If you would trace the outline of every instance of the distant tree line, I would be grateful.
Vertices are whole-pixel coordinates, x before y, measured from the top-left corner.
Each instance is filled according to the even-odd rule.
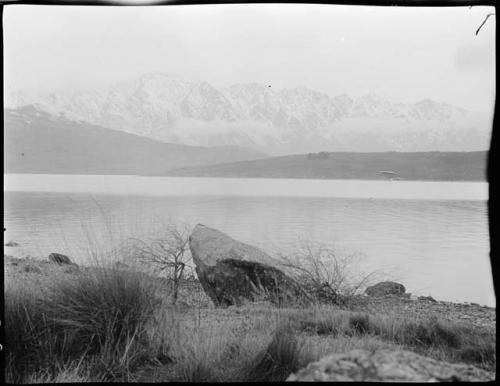
[[[329,158],[329,153],[327,152],[321,152],[317,153],[308,153],[307,158],[309,160],[325,160]]]

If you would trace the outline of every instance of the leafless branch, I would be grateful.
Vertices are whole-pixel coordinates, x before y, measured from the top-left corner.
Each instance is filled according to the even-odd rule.
[[[490,16],[495,15],[495,13],[490,13],[488,14],[487,14],[485,18],[479,27],[476,32],[476,34],[477,36],[479,32]]]
[[[139,259],[152,264],[160,272],[165,273],[171,279],[173,288],[173,303],[177,300],[179,288],[186,267],[189,267],[188,263],[191,259],[188,249],[189,237],[190,229],[186,226],[182,229],[175,225],[165,226],[160,235],[156,235],[145,240],[134,238],[129,239],[133,242],[131,250],[135,258]]]
[[[331,246],[318,245],[307,242],[303,243],[295,249],[293,253],[276,252],[280,265],[299,281],[303,285],[305,290],[310,291],[312,295],[321,297],[325,296],[329,299],[336,296],[335,294],[347,296],[355,295],[374,279],[375,273],[365,274],[359,271],[359,266],[356,264],[360,255],[352,253],[352,254],[341,255]]]

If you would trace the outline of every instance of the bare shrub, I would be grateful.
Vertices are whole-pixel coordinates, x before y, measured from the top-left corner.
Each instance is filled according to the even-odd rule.
[[[165,274],[171,281],[172,285],[173,303],[175,304],[178,298],[180,284],[185,275],[187,269],[191,269],[191,276],[193,276],[191,263],[192,259],[189,249],[189,235],[191,232],[191,227],[187,225],[178,225],[170,224],[165,227],[161,235],[150,236],[145,239],[133,239],[132,254],[138,259],[147,262],[153,266],[155,270]]]
[[[311,294],[318,302],[341,303],[348,297],[359,293],[379,275],[377,272],[365,273],[361,272],[359,264],[361,259],[361,254],[353,253],[343,255],[337,252],[333,246],[308,242],[302,242],[290,254],[282,251],[277,252],[277,258],[281,267],[297,280],[307,292]]]

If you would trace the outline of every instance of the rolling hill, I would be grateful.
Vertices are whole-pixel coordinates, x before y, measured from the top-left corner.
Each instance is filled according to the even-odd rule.
[[[261,158],[267,156],[258,151],[229,146],[210,148],[164,143],[147,138],[101,127],[83,122],[77,122],[61,117],[55,117],[32,106],[27,106],[17,109],[4,109],[4,173],[84,174],[160,174],[169,169],[190,166],[203,165]]]
[[[322,179],[369,179],[435,180],[446,181],[486,181],[487,151],[477,152],[424,152],[402,153],[398,152],[354,153],[339,152],[333,153],[313,153],[302,155],[294,155],[200,167],[183,168],[169,171],[165,174],[172,176],[223,177],[260,178],[299,178]]]

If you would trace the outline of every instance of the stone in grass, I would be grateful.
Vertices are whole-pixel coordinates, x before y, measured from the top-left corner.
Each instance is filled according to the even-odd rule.
[[[268,300],[277,305],[292,305],[301,300],[302,293],[300,288],[292,279],[276,268],[271,266],[255,262],[235,259],[226,259],[218,262],[213,266],[204,267],[198,274],[201,283],[205,291],[217,306],[242,305],[248,304],[248,301],[253,302],[259,302],[264,300]]]
[[[63,268],[63,272],[69,274],[75,274],[79,272],[80,272],[80,267],[77,265],[73,263],[69,264],[71,265],[67,265]]]
[[[196,268],[196,273],[205,292],[212,300],[216,306],[241,305],[248,301],[268,300],[275,304],[283,305],[308,302],[307,295],[297,282],[277,268],[272,257],[256,247],[240,242],[217,230],[198,224],[193,230],[189,238],[191,252]]]
[[[64,265],[73,264],[68,256],[62,254],[56,253],[51,253],[48,258],[49,260],[50,261],[59,265]]]
[[[370,287],[366,288],[365,293],[370,296],[375,297],[381,297],[389,295],[398,295],[400,296],[405,293],[406,289],[402,284],[396,282],[388,281],[380,282]]]
[[[113,266],[116,269],[129,269],[130,267],[129,265],[121,261],[116,261]]]
[[[420,301],[426,301],[436,303],[438,302],[431,296],[419,296],[418,299]]]
[[[329,355],[316,362],[310,364],[296,373],[289,376],[287,381],[308,381],[335,382],[350,381],[373,382],[433,382],[456,381],[489,381],[494,379],[494,374],[467,364],[453,364],[437,360],[404,350],[391,350],[383,349],[372,353],[366,350],[353,350],[348,352]]]
[[[38,266],[28,263],[28,264],[24,266],[24,271],[28,273],[34,273],[38,274],[42,273],[42,270]]]

